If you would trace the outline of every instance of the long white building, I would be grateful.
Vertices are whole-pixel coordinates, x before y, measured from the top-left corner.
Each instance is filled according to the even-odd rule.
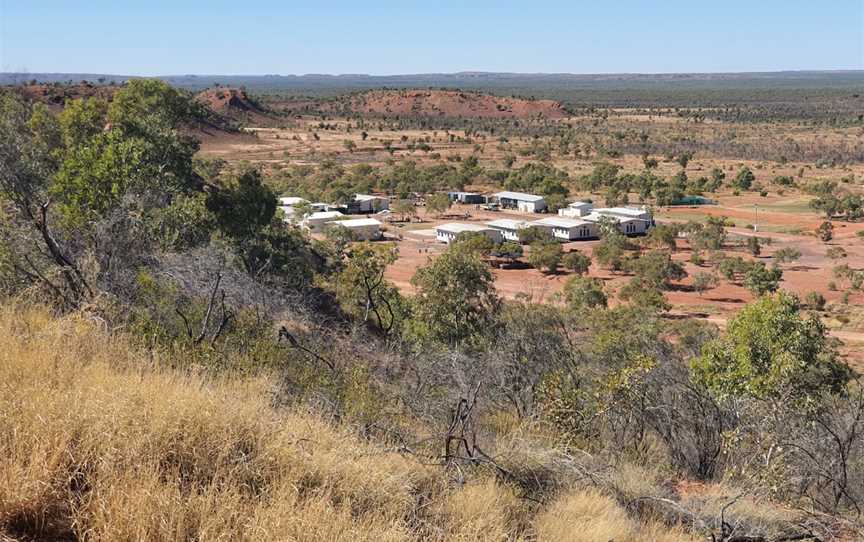
[[[437,240],[448,244],[454,241],[460,233],[469,232],[480,233],[487,236],[494,242],[501,242],[502,238],[502,232],[487,225],[463,223],[446,223],[440,225],[435,228],[436,236]]]
[[[585,240],[599,237],[599,227],[597,223],[585,220],[561,217],[550,217],[531,222],[529,226],[543,228],[549,231],[554,238],[560,240],[564,241]]]
[[[510,241],[520,241],[519,231],[529,226],[527,221],[512,219],[499,219],[493,221],[487,222],[485,226],[498,230],[501,234],[503,239]]]
[[[522,212],[541,212],[547,209],[547,204],[544,198],[538,195],[509,191],[503,191],[492,195],[502,208],[516,209]]]
[[[378,239],[382,236],[380,230],[382,223],[376,219],[370,218],[361,218],[359,219],[354,219],[338,220],[327,222],[327,225],[333,227],[343,227],[352,232],[355,238],[359,240],[369,240]]]

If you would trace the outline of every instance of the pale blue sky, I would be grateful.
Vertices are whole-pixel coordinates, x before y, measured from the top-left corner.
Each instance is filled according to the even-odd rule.
[[[695,0],[637,1],[633,0],[429,1],[255,0],[206,1],[162,0],[0,0],[0,71],[112,73],[125,75],[358,73],[385,74],[470,71],[618,73],[718,72],[864,68],[864,0]]]

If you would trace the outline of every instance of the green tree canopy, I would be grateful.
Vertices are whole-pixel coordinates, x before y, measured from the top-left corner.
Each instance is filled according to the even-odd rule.
[[[493,276],[489,268],[478,256],[459,250],[446,252],[426,266],[418,269],[411,281],[417,292],[412,301],[413,312],[410,327],[412,334],[422,342],[430,341],[453,348],[471,349],[479,347],[494,327],[494,316],[500,304],[500,300],[495,292]]]
[[[750,396],[758,398],[805,398],[825,392],[837,393],[842,391],[851,374],[848,366],[838,359],[837,352],[820,320],[816,316],[803,317],[797,296],[782,292],[774,295],[763,297],[747,306],[729,322],[725,335],[705,345],[700,356],[692,364],[694,378],[720,396]]]

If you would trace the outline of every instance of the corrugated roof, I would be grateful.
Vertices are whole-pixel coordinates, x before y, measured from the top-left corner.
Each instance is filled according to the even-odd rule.
[[[381,222],[375,219],[369,218],[361,218],[359,219],[338,220],[330,222],[332,224],[336,224],[344,226],[349,228],[353,227],[376,226],[381,226]]]
[[[319,212],[315,212],[309,215],[307,219],[315,220],[333,218],[344,216],[341,212],[337,211],[321,211]]]
[[[381,199],[382,200],[389,200],[389,198],[385,196],[381,196],[362,194],[355,194],[355,201],[365,201]]]
[[[586,220],[579,220],[560,217],[550,217],[531,222],[531,225],[549,226],[553,227],[568,228],[572,228],[584,226],[591,224],[591,222]]]
[[[639,218],[649,212],[645,208],[626,207],[612,207],[610,208],[596,208],[595,211],[602,214],[610,214],[627,216]]]
[[[286,197],[279,197],[279,204],[282,206],[291,206],[296,205],[300,203],[307,202],[307,200],[301,197],[293,197],[290,196]]]
[[[470,232],[479,232],[486,231],[490,229],[488,226],[479,224],[457,223],[447,223],[436,226],[435,229],[453,233]]]
[[[526,227],[528,223],[526,221],[511,219],[497,219],[497,220],[486,222],[486,225],[493,228],[498,228],[503,229],[514,230]]]
[[[493,195],[498,198],[503,198],[517,200],[522,201],[535,202],[545,200],[542,196],[518,192],[507,191],[503,191]]]

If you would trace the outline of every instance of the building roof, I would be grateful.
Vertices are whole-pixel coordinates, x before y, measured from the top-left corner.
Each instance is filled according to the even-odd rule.
[[[572,228],[584,226],[591,224],[591,221],[566,218],[562,217],[550,217],[531,222],[531,225],[546,226],[565,228]]]
[[[544,200],[543,196],[536,195],[518,192],[507,191],[503,191],[493,195],[498,198],[511,199],[521,201],[536,202]]]
[[[637,222],[648,222],[645,219],[637,217],[629,217],[610,214],[605,214],[595,211],[583,217],[586,221],[597,222],[601,219],[610,219],[617,223]]]
[[[385,200],[389,200],[389,198],[385,196],[380,196],[364,194],[355,194],[354,201],[361,201],[380,200],[378,199]]]
[[[485,225],[478,224],[458,223],[447,223],[436,226],[435,229],[452,233],[473,232],[481,232],[490,230],[491,228]]]
[[[323,220],[336,218],[344,215],[338,211],[321,211],[319,212],[315,212],[307,216],[307,220]]]
[[[593,207],[593,203],[589,202],[581,201],[574,201],[569,204],[568,207],[572,208],[576,208]]]
[[[286,197],[279,197],[279,206],[291,206],[306,202],[308,201],[303,198],[299,197],[288,196]]]
[[[500,229],[515,230],[526,227],[528,223],[525,221],[513,219],[497,219],[497,220],[486,222],[486,226],[493,228]]]
[[[613,207],[609,208],[596,208],[595,211],[601,214],[612,214],[636,218],[640,218],[648,213],[647,209],[634,207]]]
[[[329,222],[332,224],[336,224],[350,228],[358,227],[375,226],[381,226],[381,222],[375,219],[371,218],[361,218],[357,219],[339,220]]]

